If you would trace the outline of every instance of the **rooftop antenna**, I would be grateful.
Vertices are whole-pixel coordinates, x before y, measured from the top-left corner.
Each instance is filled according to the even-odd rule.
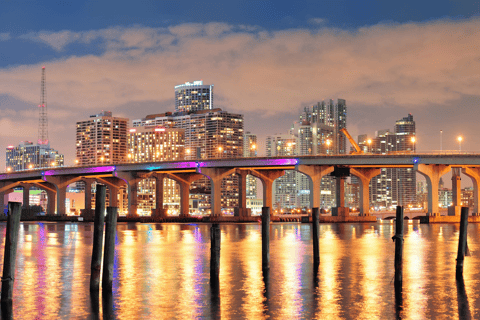
[[[47,115],[46,92],[46,83],[45,66],[42,67],[41,88],[41,97],[39,106],[39,120],[38,137],[38,141],[37,141],[39,145],[48,145],[49,142],[48,137],[48,122]]]

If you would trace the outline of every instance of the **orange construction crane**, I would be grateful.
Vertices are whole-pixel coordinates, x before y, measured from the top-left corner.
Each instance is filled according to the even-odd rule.
[[[354,140],[352,137],[345,128],[340,129],[340,130],[347,138],[350,142],[353,147],[354,147],[355,151],[352,151],[351,154],[364,154],[364,152],[362,150]]]

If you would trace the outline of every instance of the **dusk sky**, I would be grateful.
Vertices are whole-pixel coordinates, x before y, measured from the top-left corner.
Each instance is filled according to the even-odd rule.
[[[393,128],[395,121],[412,113],[417,125],[418,151],[440,150],[440,130],[443,130],[443,149],[458,150],[457,135],[463,135],[462,150],[480,152],[479,124],[480,116],[480,1],[360,1],[356,0],[308,1],[60,1],[0,1],[0,140],[2,171],[5,161],[5,148],[25,140],[36,141],[38,133],[38,109],[42,65],[46,67],[49,134],[52,147],[65,154],[66,164],[71,166],[75,158],[75,123],[103,110],[113,111],[113,115],[137,120],[149,114],[174,111],[174,86],[188,81],[203,80],[205,84],[214,84],[215,106],[245,116],[245,130],[258,134],[261,149],[267,135],[287,132],[302,108],[325,99],[347,99],[347,128],[354,137],[363,132],[373,136],[376,130]]]

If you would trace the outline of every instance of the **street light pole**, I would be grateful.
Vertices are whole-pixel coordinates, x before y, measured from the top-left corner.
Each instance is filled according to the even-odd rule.
[[[462,136],[459,136],[457,139],[459,143],[459,150],[461,153],[461,143],[463,139]]]

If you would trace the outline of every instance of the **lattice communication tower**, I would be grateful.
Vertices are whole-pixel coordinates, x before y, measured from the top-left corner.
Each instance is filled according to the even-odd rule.
[[[38,137],[38,141],[37,141],[39,145],[46,145],[49,143],[48,136],[48,123],[47,114],[46,91],[46,82],[45,67],[46,66],[42,67],[41,90],[41,98],[39,108],[39,120]]]

